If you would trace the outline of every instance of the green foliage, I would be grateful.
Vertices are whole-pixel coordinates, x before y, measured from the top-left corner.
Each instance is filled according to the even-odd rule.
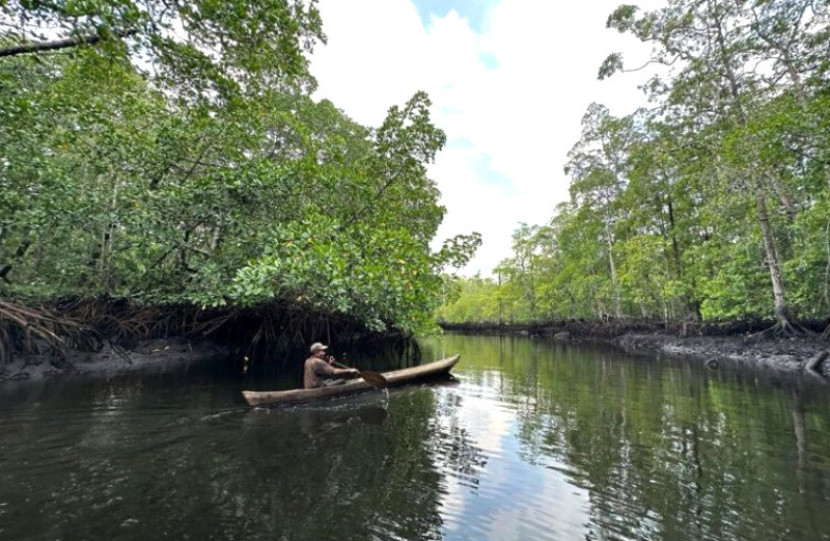
[[[102,54],[114,60],[141,59],[142,64],[150,66],[158,84],[176,91],[181,98],[214,101],[231,101],[236,93],[254,93],[278,86],[297,87],[314,84],[307,71],[307,55],[316,43],[325,39],[316,1],[286,0],[237,0],[229,2],[198,0],[189,2],[77,0],[50,1],[12,1],[0,3],[0,21],[5,29],[0,37],[0,56],[19,54],[20,46],[28,46],[35,52],[46,50],[50,43],[65,41],[72,47],[89,43]]]
[[[458,321],[482,323],[490,323],[499,322],[500,308],[504,309],[501,300],[501,291],[497,283],[490,279],[485,279],[477,276],[472,278],[454,277],[445,277],[445,301],[438,311],[438,318],[442,321]]]
[[[441,271],[467,262],[481,242],[477,234],[452,238],[435,254],[429,248],[444,215],[435,183],[427,177],[426,167],[445,144],[445,134],[430,122],[428,95],[419,91],[405,105],[392,107],[384,123],[376,130],[356,124],[328,101],[313,102],[305,54],[322,35],[313,2],[178,3],[167,12],[145,11],[147,4],[91,2],[5,3],[0,13],[4,17],[25,15],[31,23],[51,21],[69,36],[108,35],[107,40],[64,48],[57,53],[12,54],[0,58],[0,274],[0,294],[33,298],[117,296],[149,303],[189,302],[204,306],[279,304],[353,316],[374,330],[392,327],[409,332],[431,331],[442,288]],[[191,31],[187,40],[174,41],[168,31],[178,24]],[[5,31],[0,44],[20,43],[25,35]]]
[[[609,16],[607,26],[632,35],[654,47],[651,62],[674,67],[671,78],[653,80],[644,85],[656,107],[617,119],[602,105],[591,104],[583,119],[583,134],[570,153],[566,171],[571,177],[571,201],[560,206],[547,226],[521,226],[514,235],[513,256],[505,260],[498,271],[503,280],[498,289],[506,320],[524,321],[557,318],[657,317],[666,319],[770,317],[790,313],[823,319],[830,311],[830,103],[826,45],[830,29],[830,6],[802,0],[707,2],[672,0],[663,8],[645,13],[630,5],[622,5]],[[453,307],[471,304],[466,294],[482,300],[481,288],[497,289],[485,281],[474,288],[462,283],[460,297],[442,309],[443,317],[455,322],[476,310],[453,312]],[[611,54],[600,69],[600,79],[625,70],[621,54]]]
[[[246,305],[281,298],[324,311],[329,310],[353,315],[366,322],[371,329],[382,330],[390,323],[409,331],[425,331],[431,328],[431,315],[437,305],[441,281],[433,271],[433,258],[406,229],[382,229],[361,223],[346,227],[327,216],[310,214],[304,220],[274,226],[262,255],[238,270],[232,281],[230,296],[234,301]]]

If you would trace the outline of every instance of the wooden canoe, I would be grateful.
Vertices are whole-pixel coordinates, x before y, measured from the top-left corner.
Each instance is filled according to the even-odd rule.
[[[300,403],[320,399],[350,394],[371,389],[372,385],[360,378],[335,386],[311,389],[296,389],[281,391],[241,391],[249,405],[254,406],[287,403]],[[418,366],[382,373],[388,381],[389,386],[396,386],[420,380],[447,374],[459,362],[460,354],[449,358]]]

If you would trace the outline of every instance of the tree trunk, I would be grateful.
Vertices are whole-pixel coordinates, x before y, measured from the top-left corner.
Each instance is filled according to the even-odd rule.
[[[610,272],[612,285],[614,292],[614,305],[615,317],[620,318],[622,317],[621,312],[620,294],[617,279],[617,275],[614,257],[612,248],[613,244],[609,225],[606,219],[605,230],[606,228],[606,239],[607,243]]]
[[[111,290],[110,267],[113,241],[117,225],[116,221],[119,186],[119,181],[110,167],[110,177],[112,181],[108,215],[109,219],[105,225],[102,232],[99,263],[98,261],[99,270],[102,282],[107,292]]]
[[[779,325],[783,327],[789,327],[788,311],[784,287],[782,281],[779,261],[775,245],[774,237],[770,223],[762,184],[756,180],[755,189],[755,195],[758,218],[762,234],[766,264],[770,273],[773,291],[775,317]]]
[[[749,172],[754,179],[753,186],[759,223],[762,235],[766,261],[770,274],[773,290],[775,318],[780,328],[791,329],[788,314],[785,292],[781,275],[780,266],[773,233],[769,218],[762,181],[762,174]],[[739,125],[745,127],[747,123],[747,118],[743,107],[738,79],[731,65],[723,31],[724,27],[723,18],[717,15],[717,11],[713,6],[713,0],[708,0],[709,11],[717,22],[716,31],[716,38],[719,48],[719,55],[727,82],[733,108],[736,112]]]
[[[777,175],[768,172],[764,175],[769,181],[775,192],[786,214],[788,222],[792,223],[795,221],[797,210],[788,191],[781,183]]]
[[[8,275],[16,262],[23,258],[30,247],[32,243],[31,236],[27,233],[23,240],[8,263],[0,266],[0,279],[8,283],[9,283]]]
[[[669,230],[672,246],[672,250],[676,268],[676,274],[678,278],[683,278],[683,267],[678,242],[675,233],[675,226],[674,211],[672,202],[669,199],[668,204]]]

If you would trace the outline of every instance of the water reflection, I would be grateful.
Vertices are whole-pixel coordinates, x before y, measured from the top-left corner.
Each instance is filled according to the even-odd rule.
[[[391,393],[389,399],[378,393],[318,406],[256,410],[234,407],[215,411],[216,404],[233,404],[239,392],[226,393],[214,385],[190,389],[173,397],[168,393],[177,388],[106,385],[98,388],[90,384],[71,408],[66,395],[55,394],[55,402],[17,403],[0,424],[3,437],[0,471],[1,538],[142,539],[152,538],[199,539],[439,539],[443,537],[440,500],[446,490],[442,468],[448,465],[472,480],[480,460],[473,443],[458,425],[435,422],[440,396],[429,387],[414,387]]]
[[[292,540],[359,539],[552,539],[773,540],[828,539],[830,498],[830,402],[826,390],[795,386],[758,375],[706,370],[680,363],[628,358],[607,350],[555,346],[520,338],[450,336],[423,345],[426,360],[461,352],[457,382],[409,387],[303,406],[251,410],[241,401],[239,380],[165,376],[25,387],[0,395],[0,539],[288,539]]]
[[[588,492],[586,539],[830,539],[830,520],[825,510],[830,509],[828,399],[825,389],[785,387],[766,375],[708,371],[672,361],[628,359],[610,351],[547,346],[523,339],[447,336],[441,347],[461,350],[468,379],[479,393],[496,388],[501,400],[514,410],[521,460],[567,474],[569,484]]]

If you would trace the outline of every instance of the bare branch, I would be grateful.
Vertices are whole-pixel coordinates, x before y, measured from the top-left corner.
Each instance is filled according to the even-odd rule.
[[[6,57],[24,54],[56,50],[84,45],[93,45],[107,38],[97,35],[92,35],[61,39],[52,41],[30,43],[26,43],[0,49],[0,57]],[[114,36],[118,38],[124,38],[136,34],[138,30],[131,30],[115,33]]]

